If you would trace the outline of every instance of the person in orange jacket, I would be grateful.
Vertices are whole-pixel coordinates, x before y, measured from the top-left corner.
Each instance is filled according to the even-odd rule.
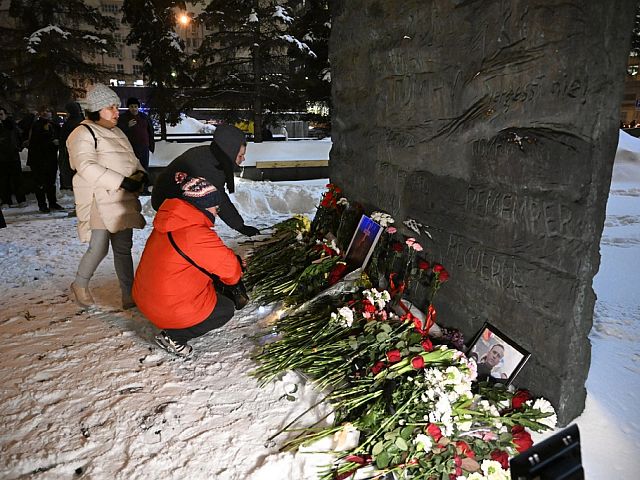
[[[135,275],[132,294],[138,308],[152,323],[162,330],[155,338],[159,346],[172,353],[185,357],[191,354],[192,348],[187,342],[227,323],[234,314],[234,301],[215,290],[214,279],[224,285],[235,285],[240,281],[242,269],[236,254],[226,246],[213,229],[220,198],[217,188],[202,177],[191,177],[183,172],[175,172],[174,180],[181,190],[181,197],[164,200],[153,222],[154,228],[147,242]]]

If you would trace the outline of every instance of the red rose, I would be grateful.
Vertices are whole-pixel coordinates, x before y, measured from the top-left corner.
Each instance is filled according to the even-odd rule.
[[[520,426],[513,426],[512,429],[512,441],[516,448],[519,453],[521,453],[529,449],[533,445],[533,441],[530,434],[524,430],[524,427]]]
[[[344,276],[347,266],[345,263],[340,262],[335,265],[331,271],[328,278],[328,283],[330,286],[336,283]]]
[[[418,355],[413,358],[412,357],[411,363],[413,368],[417,370],[423,368],[425,364],[423,357]]]
[[[509,458],[508,454],[504,451],[500,450],[495,450],[491,452],[490,456],[491,460],[493,460],[499,462],[504,470],[508,470],[509,468]]]
[[[465,441],[460,440],[456,442],[456,446],[457,450],[460,455],[463,455],[468,458],[475,459],[475,453]]]
[[[423,348],[426,352],[429,352],[433,350],[433,346],[432,342],[428,337],[421,342],[421,344]]]
[[[515,394],[512,399],[511,404],[512,408],[516,409],[520,409],[526,401],[530,400],[532,397],[529,391],[524,389],[519,389]]]
[[[399,350],[395,349],[390,351],[386,353],[387,360],[391,363],[395,363],[399,362],[402,358],[402,356]]]
[[[424,270],[428,270],[430,267],[430,263],[422,259],[418,261],[418,269],[424,271]]]
[[[375,363],[373,367],[371,367],[371,371],[373,375],[376,375],[385,368],[386,368],[386,363],[381,361],[379,361]]]
[[[436,424],[430,423],[425,431],[435,440],[433,441],[437,442],[442,438],[442,434],[440,428]]]
[[[404,249],[404,245],[402,243],[398,242],[393,242],[391,246],[392,250],[397,253],[402,253]]]
[[[363,300],[363,307],[364,312],[373,313],[375,313],[376,309],[376,308],[370,301],[365,299],[366,300]]]
[[[409,313],[411,316],[412,322],[413,320],[414,327],[418,333],[423,334],[427,333],[423,330],[422,320],[418,317],[414,316]]]
[[[440,283],[442,283],[446,282],[449,278],[449,274],[445,268],[441,264],[437,263],[433,265],[433,271],[436,275],[437,273],[437,278]]]

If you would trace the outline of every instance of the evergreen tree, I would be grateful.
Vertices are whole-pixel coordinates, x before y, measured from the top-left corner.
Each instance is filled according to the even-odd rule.
[[[631,39],[631,53],[637,56],[640,56],[640,3],[639,1],[636,8],[634,24]]]
[[[5,100],[19,108],[44,104],[54,107],[61,106],[68,100],[83,93],[80,89],[73,87],[73,79],[85,80],[99,78],[100,70],[91,59],[96,55],[112,51],[114,42],[108,32],[115,27],[113,19],[100,13],[98,9],[87,5],[81,0],[10,0],[7,22],[0,26],[0,95],[5,95]]]
[[[211,33],[205,39],[198,52],[200,65],[197,78],[205,88],[208,96],[217,103],[236,109],[248,109],[251,113],[250,118],[254,123],[254,138],[256,142],[262,141],[263,114],[267,111],[276,111],[302,107],[304,103],[291,84],[292,67],[290,55],[315,56],[309,47],[291,33],[296,21],[289,9],[287,0],[211,0],[200,18]]]
[[[300,19],[296,26],[295,35],[303,40],[317,56],[308,56],[300,58],[296,63],[293,79],[293,85],[304,94],[309,109],[317,113],[312,118],[323,121],[328,121],[331,104],[331,78],[328,54],[328,46],[331,27],[331,20],[329,0],[295,0]]]
[[[161,138],[166,140],[166,123],[175,124],[180,121],[180,112],[185,100],[180,88],[189,84],[191,80],[189,74],[187,58],[184,51],[184,43],[175,32],[176,16],[180,10],[186,10],[185,2],[172,0],[125,0],[123,5],[124,19],[132,28],[126,40],[129,45],[137,44],[138,48],[136,59],[143,64],[142,70],[151,89],[149,104],[152,112],[159,120],[161,128]]]

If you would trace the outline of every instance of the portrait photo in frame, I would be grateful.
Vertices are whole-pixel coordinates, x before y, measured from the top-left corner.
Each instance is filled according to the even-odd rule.
[[[487,321],[473,339],[467,351],[467,357],[475,360],[478,367],[478,381],[489,381],[503,383],[509,386],[529,358],[531,354],[489,323]]]
[[[380,237],[383,230],[379,224],[366,215],[362,215],[349,245],[345,257],[345,261],[348,267],[348,271],[353,271],[359,268],[364,269],[372,254],[377,242]]]

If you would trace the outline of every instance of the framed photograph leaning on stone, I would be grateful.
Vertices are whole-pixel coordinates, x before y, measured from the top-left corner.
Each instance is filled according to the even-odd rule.
[[[510,384],[529,358],[531,354],[521,347],[488,322],[486,322],[471,343],[466,355],[477,362],[478,381],[489,381]]]
[[[363,214],[350,243],[345,258],[349,272],[356,270],[358,268],[365,268],[370,258],[383,230],[381,226],[369,217]]]

